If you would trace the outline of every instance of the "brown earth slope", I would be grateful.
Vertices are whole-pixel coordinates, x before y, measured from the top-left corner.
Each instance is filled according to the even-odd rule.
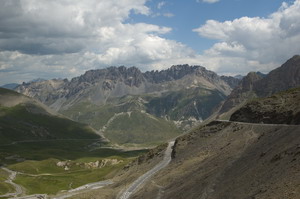
[[[276,119],[271,120],[274,124],[262,124],[260,120],[255,123],[246,123],[230,121],[214,121],[204,126],[200,126],[189,133],[176,139],[172,155],[173,157],[171,163],[164,169],[159,172],[135,193],[130,198],[135,199],[210,199],[300,199],[300,125],[275,124],[281,121]],[[267,110],[280,110],[279,115],[286,110],[299,110],[298,89],[294,89],[278,94],[273,97],[257,100],[261,105],[266,102]],[[128,171],[121,174],[113,186],[98,190],[80,198],[116,198],[118,192],[128,186],[128,180],[132,174],[135,176],[142,168],[146,170],[145,163],[140,166],[136,165],[128,168]],[[278,99],[285,99],[285,103],[283,107]],[[253,111],[248,113],[254,117],[257,113]],[[153,162],[149,159],[148,165],[153,165]],[[257,106],[255,110],[264,110]]]
[[[173,199],[243,199],[298,199],[300,195],[300,138],[299,134],[300,130],[300,126],[279,126],[246,124],[230,123],[220,122],[218,123],[212,123],[193,132],[177,139],[174,151],[174,157],[169,167],[159,173],[132,198],[137,198],[153,199],[157,198],[166,199],[172,198]]]

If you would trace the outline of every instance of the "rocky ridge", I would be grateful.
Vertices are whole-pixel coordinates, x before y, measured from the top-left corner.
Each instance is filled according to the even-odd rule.
[[[278,93],[269,97],[261,99],[258,99],[251,101],[241,108],[231,115],[230,121],[235,121],[253,123],[281,124],[293,124],[300,125],[300,108],[298,104],[300,101],[300,88],[295,88],[287,91]]]
[[[237,81],[230,78],[220,77],[215,73],[200,66],[176,65],[168,69],[160,71],[141,72],[138,68],[134,67],[127,68],[123,66],[96,70],[91,70],[80,76],[70,80],[64,79],[57,79],[28,83],[24,83],[16,89],[19,92],[34,98],[45,104],[51,108],[74,120],[88,124],[102,133],[112,141],[119,143],[129,142],[140,143],[144,142],[146,138],[150,142],[155,142],[177,136],[179,131],[186,130],[210,116],[214,111],[216,107],[230,92]]]
[[[142,73],[138,68],[134,67],[127,68],[123,66],[119,67],[110,67],[105,69],[91,70],[80,76],[74,78],[69,81],[66,79],[56,79],[36,82],[24,83],[16,88],[17,91],[31,97],[33,97],[52,108],[57,110],[64,109],[78,101],[87,99],[96,104],[105,104],[109,98],[120,97],[127,95],[136,95],[154,93],[159,93],[176,90],[185,89],[190,86],[193,87],[202,87],[210,89],[216,89],[227,96],[232,88],[215,73],[200,66],[178,65],[165,70],[159,71],[154,71]]]
[[[280,67],[272,71],[266,75],[259,73],[251,72],[245,77],[242,80],[237,87],[233,90],[224,103],[219,113],[224,113],[237,106],[240,104],[245,103],[248,99],[252,99],[258,97],[264,97],[269,96],[275,93],[299,86],[300,86],[300,55],[296,55],[287,61]]]

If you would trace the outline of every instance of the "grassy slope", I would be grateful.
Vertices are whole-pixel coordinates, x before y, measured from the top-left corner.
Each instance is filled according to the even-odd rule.
[[[191,116],[199,120],[204,119],[210,116],[214,109],[225,97],[217,91],[199,88],[192,88],[186,90],[166,93],[161,96],[150,95],[130,96],[126,96],[119,98],[112,99],[105,105],[100,105],[98,106],[89,102],[81,102],[76,104],[67,110],[62,111],[61,113],[77,121],[80,121],[90,125],[96,129],[102,129],[114,115],[120,113],[124,114],[117,116],[104,132],[104,135],[113,142],[120,144],[130,143],[143,144],[162,142],[168,139],[179,135],[180,131],[173,123],[161,118],[167,116],[172,120],[189,120]],[[131,116],[125,114],[123,113],[132,112]],[[146,112],[150,114],[141,113],[143,112]],[[182,128],[185,124],[184,122]]]
[[[112,110],[110,106],[99,106],[92,104],[88,102],[81,102],[76,104],[67,110],[61,111],[62,114],[67,116],[77,121],[80,121],[89,125],[96,129],[99,129],[103,127],[111,117],[113,117],[115,110]]]
[[[104,145],[99,136],[95,134],[92,130],[85,125],[63,118],[53,116],[34,103],[30,103],[30,99],[26,103],[11,107],[5,107],[0,105],[0,163],[5,164],[8,168],[25,173],[17,176],[15,182],[25,187],[28,193],[55,193],[63,189],[74,188],[84,184],[108,178],[121,168],[133,158],[144,152],[143,150],[139,151],[124,152],[112,149],[104,148],[98,148]],[[92,162],[103,158],[124,160],[123,162],[114,166],[109,166],[102,168],[91,169],[75,166],[67,171],[55,164],[59,161],[71,160],[73,163]],[[0,194],[4,194],[14,189],[7,184],[2,182],[7,179],[7,175],[0,169]],[[11,97],[24,97],[23,95],[4,89],[0,89],[0,100],[5,101],[8,94],[11,100]],[[97,142],[97,148],[91,147]],[[41,175],[46,173],[48,175]]]
[[[173,120],[179,120],[183,118],[187,118],[190,116],[200,119],[204,119],[208,118],[219,103],[226,97],[219,92],[215,90],[211,90],[200,88],[192,88],[180,91],[167,93],[160,97],[156,97],[149,99],[149,104],[147,104],[147,111],[155,115],[159,116],[163,115],[167,115]]]
[[[12,107],[0,107],[0,145],[7,144],[14,141],[23,140],[55,139],[66,139],[70,138],[75,139],[96,139],[100,137],[93,133],[94,132],[85,125],[74,122],[70,120],[54,116],[40,114],[36,114],[32,113],[27,109],[27,105],[20,105],[22,104]]]
[[[105,125],[107,125],[108,121],[117,113],[124,113],[116,117],[103,134],[111,141],[120,144],[128,143],[147,144],[160,143],[170,138],[178,136],[180,132],[173,123],[164,119],[158,118],[145,113],[141,113],[141,111],[145,111],[146,108],[143,103],[139,102],[138,96],[126,96],[113,101],[108,105],[99,106],[86,102],[82,102],[75,105],[69,109],[62,112],[64,114],[78,121],[80,121],[90,125],[97,129],[101,129]],[[132,112],[130,116],[125,113]]]
[[[118,116],[108,127],[104,134],[109,139],[113,142],[125,144],[126,143],[140,143],[138,144],[147,143],[159,143],[163,142],[180,134],[180,132],[172,122],[169,122],[163,119],[150,116],[148,114],[137,111],[133,111],[130,115],[126,114]]]

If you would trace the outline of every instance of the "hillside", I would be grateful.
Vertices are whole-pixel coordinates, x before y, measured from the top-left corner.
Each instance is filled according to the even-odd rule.
[[[251,101],[241,108],[234,113],[232,115],[230,119],[232,121],[244,122],[253,123],[261,123],[259,122],[270,124],[295,124],[300,125],[300,108],[299,104],[300,100],[300,88],[295,88],[287,91],[281,92],[266,98],[258,99]]]
[[[78,187],[88,183],[100,181],[110,178],[133,158],[146,151],[122,151],[113,149],[97,134],[89,127],[85,124],[78,123],[57,115],[53,115],[40,103],[28,97],[10,90],[0,88],[0,180],[0,196],[12,197],[18,195],[43,193],[54,194],[62,190],[66,190]],[[23,186],[22,190],[18,194],[15,187],[6,179],[13,178],[14,183]],[[14,172],[18,172],[16,176],[10,177]]]
[[[172,160],[168,167],[159,172],[130,198],[157,198],[166,199],[171,198],[178,199],[185,198],[196,199],[203,198],[218,199],[222,198],[243,199],[254,198],[291,199],[295,199],[299,198],[300,192],[299,182],[300,160],[299,135],[300,129],[300,125],[286,125],[288,121],[282,121],[280,117],[273,118],[269,124],[263,124],[264,118],[258,116],[259,120],[253,121],[251,120],[254,116],[262,114],[275,113],[274,115],[281,115],[281,113],[295,111],[291,115],[290,121],[296,121],[299,114],[299,89],[294,89],[279,93],[271,97],[259,99],[243,107],[232,115],[237,117],[236,121],[243,121],[244,115],[239,118],[240,114],[245,107],[251,107],[251,111],[247,115],[250,120],[245,122],[256,122],[254,123],[243,123],[232,121],[214,121],[204,126],[199,126],[186,135],[181,136],[176,139],[172,155]],[[105,198],[115,198],[117,194],[112,192],[111,189],[118,190],[124,189],[124,183],[117,183],[117,185],[105,187],[102,191],[107,194]],[[104,198],[97,191],[89,193],[93,195],[84,194],[82,198]],[[126,182],[126,172],[119,177],[120,182]],[[154,155],[153,159],[160,157],[160,153]],[[140,167],[142,170],[146,167],[142,163]],[[132,169],[139,171],[139,168],[133,167]],[[128,173],[132,172],[130,167]],[[278,102],[284,102],[284,105]],[[281,122],[285,124],[277,124]]]
[[[25,83],[16,88],[17,91],[26,95],[34,98],[66,116],[80,122],[88,124],[99,131],[113,142],[121,144],[137,144],[163,142],[173,137],[176,137],[181,132],[189,129],[209,117],[215,110],[219,103],[225,99],[235,85],[237,84],[238,80],[231,77],[220,77],[215,73],[200,66],[176,65],[166,70],[142,72],[136,67],[127,68],[123,66],[119,67],[110,67],[105,69],[93,70],[88,71],[84,74],[71,80],[63,79],[57,79],[37,82]],[[132,121],[131,115],[135,118],[139,117],[143,119],[136,122]],[[151,127],[146,129],[142,126]]]
[[[16,141],[31,140],[60,139],[99,139],[100,137],[96,134],[89,128],[86,125],[80,124],[64,118],[52,115],[37,102],[16,92],[0,88],[0,124],[1,128],[0,133],[0,145],[9,144]]]
[[[300,55],[295,55],[281,66],[275,69],[268,74],[264,75],[258,72],[257,73],[251,72],[245,77],[241,81],[237,87],[233,90],[224,103],[220,111],[221,115],[222,114],[237,106],[242,105],[247,102],[247,100],[256,98],[257,97],[264,97],[269,96],[277,92],[283,91],[292,88],[300,86]]]

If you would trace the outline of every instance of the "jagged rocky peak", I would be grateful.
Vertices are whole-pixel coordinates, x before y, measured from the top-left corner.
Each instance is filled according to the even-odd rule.
[[[159,83],[167,81],[171,81],[180,79],[187,75],[192,74],[194,74],[198,76],[202,76],[208,80],[219,79],[219,76],[215,73],[206,69],[205,67],[199,66],[197,65],[191,66],[187,64],[183,64],[185,65],[174,65],[169,68],[165,70],[157,71],[152,71],[144,73],[146,79],[150,82],[155,83]]]
[[[247,74],[248,75],[244,77],[241,82],[240,87],[242,91],[251,91],[253,88],[254,83],[263,78],[259,73],[255,72],[251,72]]]
[[[134,67],[127,68],[123,66],[118,67],[112,66],[111,67],[103,69],[91,70],[88,71],[84,74],[79,77],[74,78],[73,77],[72,82],[77,82],[81,83],[83,82],[87,82],[91,84],[99,83],[103,82],[105,88],[108,88],[113,86],[109,84],[114,84],[119,81],[124,83],[129,86],[134,86],[138,87],[143,81],[143,75],[141,71],[138,68]]]

